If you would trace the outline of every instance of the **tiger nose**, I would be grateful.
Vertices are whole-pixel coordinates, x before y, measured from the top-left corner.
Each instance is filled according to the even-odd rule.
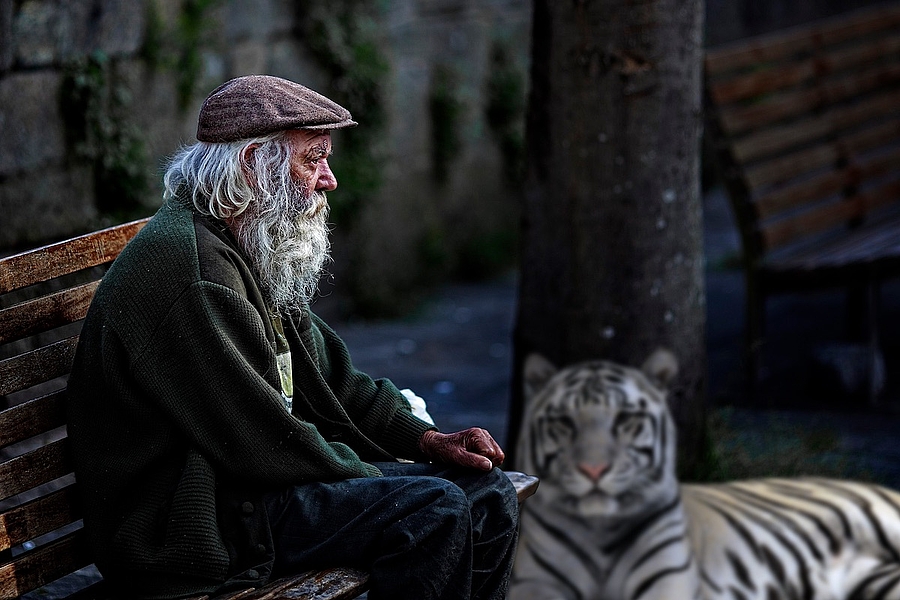
[[[591,481],[596,482],[609,470],[609,464],[607,463],[598,464],[578,463],[578,470],[585,474]]]

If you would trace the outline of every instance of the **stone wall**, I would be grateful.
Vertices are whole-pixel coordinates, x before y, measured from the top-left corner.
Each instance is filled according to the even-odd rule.
[[[160,166],[181,144],[193,142],[198,105],[210,90],[229,77],[250,73],[268,73],[293,79],[333,97],[335,80],[310,48],[302,6],[352,6],[352,1],[303,3],[281,0],[0,0],[0,219],[0,248],[7,252],[153,212],[160,202]],[[423,283],[466,270],[481,245],[506,244],[518,226],[516,185],[506,175],[507,162],[485,114],[494,48],[507,49],[524,88],[530,41],[530,2],[526,0],[404,0],[357,3],[370,9],[372,30],[388,69],[383,87],[386,122],[374,140],[382,183],[349,212],[337,214],[334,271],[338,287],[361,296],[355,304],[378,311],[409,306],[393,299],[413,299]],[[436,74],[451,72],[453,153],[446,160],[444,179],[436,180],[434,165],[435,121],[434,89]],[[72,86],[95,96],[99,107],[86,122],[73,115]],[[110,178],[138,199],[130,205],[102,200]],[[339,189],[330,196],[337,206],[352,189],[338,170]],[[336,160],[340,158],[343,131],[335,134]],[[128,179],[121,170],[136,163],[141,168]]]

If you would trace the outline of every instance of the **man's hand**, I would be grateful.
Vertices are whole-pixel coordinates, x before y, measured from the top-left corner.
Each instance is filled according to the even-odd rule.
[[[475,427],[454,433],[445,434],[432,430],[426,431],[420,439],[419,446],[423,453],[432,461],[490,471],[493,467],[502,463],[505,458],[505,454],[498,444],[486,430]]]

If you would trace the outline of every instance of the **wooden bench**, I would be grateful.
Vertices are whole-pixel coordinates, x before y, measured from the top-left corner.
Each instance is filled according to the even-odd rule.
[[[878,347],[877,314],[879,281],[900,272],[900,7],[894,2],[805,26],[745,40],[708,51],[705,58],[706,127],[740,230],[747,285],[747,364],[751,386],[756,384],[761,365],[767,298],[777,293],[841,286],[853,291],[847,316],[868,313],[868,343],[874,357]]]
[[[68,455],[65,428],[65,379],[72,362],[80,326],[104,270],[145,223],[144,219],[0,259],[0,409],[0,519],[0,600],[16,598],[65,577],[69,583],[55,583],[56,591],[83,587],[69,598],[77,599],[103,597],[103,584],[95,570],[90,569],[92,562],[81,523],[77,487]],[[354,569],[336,568],[278,580],[259,590],[246,590],[216,599],[339,599],[356,597],[367,589],[368,574]],[[537,478],[510,472],[521,502],[536,491]]]

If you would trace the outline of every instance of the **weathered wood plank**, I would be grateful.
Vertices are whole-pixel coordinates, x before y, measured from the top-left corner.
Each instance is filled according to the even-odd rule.
[[[769,271],[787,272],[794,271],[815,271],[821,269],[829,269],[840,268],[855,264],[874,264],[886,259],[894,260],[900,255],[900,216],[887,219],[880,219],[876,222],[868,223],[844,235],[831,237],[819,243],[796,252],[767,261],[765,268]]]
[[[11,548],[72,523],[81,518],[75,485],[71,485],[56,492],[0,513],[0,551]]]
[[[764,220],[785,211],[811,204],[839,193],[844,189],[858,185],[861,181],[870,180],[900,169],[900,149],[896,149],[891,152],[860,164],[852,164],[840,170],[827,172],[803,181],[781,188],[760,196],[755,202],[759,218]]]
[[[100,281],[95,281],[14,305],[0,311],[0,344],[20,339],[80,320],[84,318]]]
[[[517,492],[518,500],[520,504],[536,493],[539,485],[539,478],[519,472],[513,471],[504,471],[513,484]]]
[[[67,450],[67,439],[61,439],[4,462],[0,464],[0,501],[68,474],[72,472]]]
[[[835,136],[840,136],[844,130],[861,125],[887,115],[896,115],[900,110],[900,90],[895,92],[878,95],[857,104],[828,111],[824,114],[786,125],[763,129],[748,135],[736,141],[733,146],[733,152],[738,161],[746,163],[773,155],[807,144],[822,140],[830,143]]]
[[[782,61],[785,57],[799,53],[813,51],[818,48],[841,43],[851,39],[870,36],[876,32],[900,26],[900,7],[893,5],[864,9],[858,12],[842,15],[838,17],[745,40],[722,46],[707,53],[705,59],[705,67],[712,76],[732,70],[749,67],[761,63]]]
[[[727,104],[754,99],[782,90],[802,87],[813,81],[820,83],[824,81],[832,74],[845,72],[852,69],[859,69],[869,65],[874,61],[891,56],[900,49],[900,39],[895,34],[889,37],[873,39],[859,38],[854,46],[826,52],[819,48],[814,54],[801,57],[797,60],[785,59],[757,69],[712,83],[709,88],[712,96],[718,104]]]
[[[369,575],[363,571],[346,568],[335,568],[316,572],[311,572],[295,577],[291,577],[278,581],[248,597],[248,600],[344,600],[357,597],[368,588]]]
[[[893,202],[900,198],[900,182],[892,182],[874,190],[858,194],[850,198],[807,211],[795,217],[783,219],[761,228],[762,236],[767,249],[778,248],[807,236],[819,233],[853,219],[860,218],[867,212]]]
[[[10,445],[51,430],[65,424],[66,417],[64,408],[65,390],[59,390],[50,394],[33,399],[0,412],[0,448]]]
[[[13,600],[26,593],[90,564],[84,530],[78,530],[46,545],[22,555],[11,562],[0,566],[0,600]]]
[[[718,107],[720,122],[725,133],[732,136],[742,134],[752,129],[762,128],[790,118],[799,117],[808,114],[811,110],[820,109],[836,103],[867,94],[883,86],[900,83],[900,64],[886,64],[880,63],[873,67],[838,78],[817,82],[814,87],[785,92],[769,96],[749,105],[742,104],[722,105]],[[897,40],[898,52],[897,59],[900,60],[900,39]]]
[[[113,227],[11,256],[0,260],[0,294],[25,287],[83,269],[104,264],[113,260],[149,219],[143,219]]]
[[[900,118],[891,118],[866,129],[815,147],[783,156],[773,160],[756,164],[747,168],[744,175],[751,190],[756,191],[769,185],[785,181],[825,167],[836,165],[840,159],[867,152],[892,144],[900,137]]]
[[[66,374],[70,371],[78,340],[78,335],[60,341],[14,357],[0,361],[0,395],[9,394],[50,380]]]

